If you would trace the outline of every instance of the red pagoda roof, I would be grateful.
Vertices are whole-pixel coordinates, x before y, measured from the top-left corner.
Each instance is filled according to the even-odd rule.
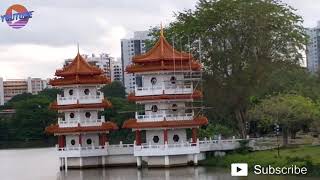
[[[54,125],[51,125],[46,128],[45,131],[47,133],[53,134],[54,133],[72,133],[89,132],[107,131],[112,130],[117,130],[118,128],[116,124],[112,122],[108,121],[109,122],[103,122],[101,126],[80,126],[80,124],[79,123],[77,127],[59,127],[59,125],[58,124]]]
[[[134,56],[132,59],[133,64],[126,67],[126,71],[129,73],[143,72],[158,71],[175,71],[175,70],[179,71],[183,70],[196,71],[201,71],[201,64],[197,61],[192,58],[191,54],[183,52],[178,51],[171,46],[165,38],[163,34],[162,28],[159,39],[153,47],[153,48],[146,53],[141,55]]]
[[[184,99],[199,99],[203,96],[201,92],[202,91],[197,90],[190,94],[168,94],[156,95],[140,96],[136,96],[132,93],[128,95],[128,101],[132,101],[131,102],[135,101],[139,101],[156,100],[167,100]]]
[[[200,116],[202,117],[197,117],[192,120],[184,120],[166,121],[147,122],[137,122],[137,120],[135,119],[130,119],[124,122],[122,128],[142,129],[145,128],[168,128],[187,127],[191,127],[200,126],[208,124],[208,119],[205,117],[204,117]]]
[[[55,74],[55,75],[60,77],[62,78],[57,78],[50,80],[49,84],[53,85],[54,86],[69,85],[74,84],[105,84],[110,83],[110,79],[105,76],[103,70],[93,65],[91,65],[78,53],[77,55],[71,63],[62,69],[57,70]]]
[[[148,62],[164,60],[164,61],[179,60],[179,61],[184,60],[190,60],[192,57],[189,53],[181,52],[178,51],[171,46],[165,38],[161,28],[161,31],[160,36],[158,40],[151,50],[144,54],[133,57],[133,59],[132,59],[134,63]]]
[[[79,102],[76,104],[60,105],[58,105],[56,101],[54,103],[50,104],[50,108],[55,110],[59,110],[74,109],[78,109],[95,108],[108,108],[112,107],[112,106],[111,102],[106,99],[105,99],[101,102],[103,103],[96,103],[84,104],[80,104]]]
[[[55,74],[57,76],[63,76],[61,77],[72,75],[98,75],[103,74],[103,71],[99,68],[95,66],[90,65],[78,52],[77,56],[74,59],[70,64],[62,69],[57,70]]]

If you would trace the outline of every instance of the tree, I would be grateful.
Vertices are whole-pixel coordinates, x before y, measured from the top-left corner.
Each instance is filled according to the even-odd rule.
[[[116,97],[125,98],[126,92],[125,93],[125,88],[121,82],[119,81],[114,81],[110,84],[106,85],[102,88],[101,89],[101,90],[104,94],[104,96],[109,98],[112,97]]]
[[[116,97],[111,97],[110,100],[112,104],[112,108],[111,109],[107,109],[103,112],[106,118],[106,120],[115,121],[118,126],[120,130],[116,131],[112,131],[110,134],[110,141],[113,143],[119,143],[119,141],[123,141],[126,143],[132,143],[134,139],[134,135],[132,131],[128,129],[121,129],[121,127],[125,120],[127,120],[131,118],[134,118],[135,107],[136,107],[134,103],[128,103],[127,99]]]
[[[300,95],[288,94],[280,95],[270,97],[270,98],[262,100],[260,103],[249,110],[249,116],[251,120],[257,121],[261,126],[265,127],[269,127],[277,123],[282,129],[283,141],[285,147],[288,143],[288,134],[290,133],[292,138],[295,138],[295,134],[304,127],[308,127],[314,121],[319,121],[319,110],[317,105],[310,99],[304,97]]]
[[[206,104],[216,108],[213,114],[207,113],[213,117],[218,116],[217,112],[224,112],[231,119],[235,119],[241,137],[246,137],[246,132],[247,110],[250,105],[250,97],[255,96],[260,90],[265,88],[265,84],[271,71],[282,66],[299,64],[302,60],[302,53],[307,40],[302,23],[302,18],[294,13],[294,9],[278,0],[200,0],[197,4],[195,10],[186,10],[175,14],[176,20],[170,24],[165,33],[168,40],[173,43],[176,48],[192,52],[195,57],[199,58],[200,51],[198,47],[199,39],[201,40],[201,60],[205,66],[205,70],[206,74],[204,87]],[[151,30],[153,35],[158,33],[157,28]],[[214,96],[209,96],[209,94],[214,94]]]

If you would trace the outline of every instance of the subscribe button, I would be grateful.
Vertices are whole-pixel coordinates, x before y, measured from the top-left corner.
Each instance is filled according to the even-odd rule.
[[[307,169],[306,167],[299,167],[295,165],[293,165],[285,167],[274,167],[270,165],[266,167],[264,167],[260,165],[254,165],[253,172],[256,175],[306,175],[308,170]],[[231,176],[248,176],[248,164],[246,163],[235,163],[231,164]]]
[[[231,164],[231,176],[248,176],[248,164],[246,163],[235,163]]]

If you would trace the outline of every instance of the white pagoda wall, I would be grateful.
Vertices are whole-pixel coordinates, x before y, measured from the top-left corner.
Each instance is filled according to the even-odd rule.
[[[148,74],[143,74],[142,77],[142,83],[143,87],[150,87],[154,86],[155,87],[162,86],[162,83],[170,85],[171,84],[170,79],[173,76],[175,76],[177,81],[176,83],[180,83],[184,81],[178,81],[183,79],[184,79],[183,74],[180,73],[180,74]],[[154,76],[157,80],[156,84],[154,85],[151,84],[151,80]]]
[[[91,133],[89,134],[82,134],[82,146],[92,146],[93,143],[93,145],[98,146],[99,144],[99,138],[98,134]],[[79,145],[79,135],[66,135],[66,146],[69,147],[78,147]],[[92,143],[91,145],[87,144],[87,139],[89,139],[89,137],[92,141]],[[72,140],[75,140],[75,144],[73,146],[71,143]]]
[[[91,95],[95,95],[97,94],[98,88],[95,86],[81,86],[77,87],[67,87],[63,88],[64,96],[65,97],[73,97],[77,96],[77,93],[79,93],[79,96],[86,96],[84,92],[85,89],[89,89],[89,96]],[[71,90],[73,90],[73,95],[70,95],[69,92]]]
[[[170,144],[186,142],[187,140],[186,130],[184,129],[169,129],[167,130],[168,134],[168,144]],[[146,133],[146,143],[149,144],[149,143],[155,145],[155,144],[159,145],[163,145],[164,143],[164,139],[163,130],[147,130]],[[179,136],[179,140],[178,142],[174,142],[173,139],[174,134]],[[159,138],[159,142],[157,143],[154,142],[153,139],[154,136],[158,136]]]

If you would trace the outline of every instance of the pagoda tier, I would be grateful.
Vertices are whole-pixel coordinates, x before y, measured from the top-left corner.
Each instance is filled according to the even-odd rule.
[[[128,95],[128,101],[134,102],[137,101],[148,101],[152,100],[156,101],[161,100],[177,100],[186,99],[184,100],[193,99],[199,99],[203,96],[202,95],[201,91],[196,90],[191,94],[167,94],[157,95],[139,96],[135,96],[133,93]]]
[[[164,121],[144,122],[139,122],[135,119],[130,119],[125,122],[122,127],[123,128],[142,129],[149,129],[156,128],[154,129],[169,128],[185,128],[196,127],[208,124],[208,119],[205,117],[197,117],[192,120],[180,120],[168,121]]]
[[[77,55],[74,59],[70,64],[62,69],[56,71],[55,75],[60,77],[62,78],[57,78],[50,80],[49,84],[53,86],[60,86],[76,84],[105,84],[110,83],[110,79],[109,79],[105,76],[103,71],[97,67],[90,65],[79,53]]]
[[[180,52],[174,49],[167,41],[164,36],[161,30],[161,34],[158,40],[151,50],[144,54],[136,56],[132,59],[133,64],[126,67],[126,71],[129,73],[145,72],[160,71],[201,71],[201,66],[200,62],[193,59],[189,53]]]
[[[71,133],[77,133],[94,132],[100,132],[113,130],[117,130],[118,128],[116,124],[112,122],[104,122],[99,126],[80,126],[80,124],[79,123],[77,127],[59,127],[59,125],[51,125],[47,127],[45,131],[48,133],[56,134]]]
[[[82,104],[78,102],[75,104],[58,105],[57,102],[50,104],[50,108],[55,110],[59,110],[76,109],[85,109],[102,108],[111,108],[112,106],[112,104],[106,99],[105,99],[100,103],[94,103],[86,104]]]

